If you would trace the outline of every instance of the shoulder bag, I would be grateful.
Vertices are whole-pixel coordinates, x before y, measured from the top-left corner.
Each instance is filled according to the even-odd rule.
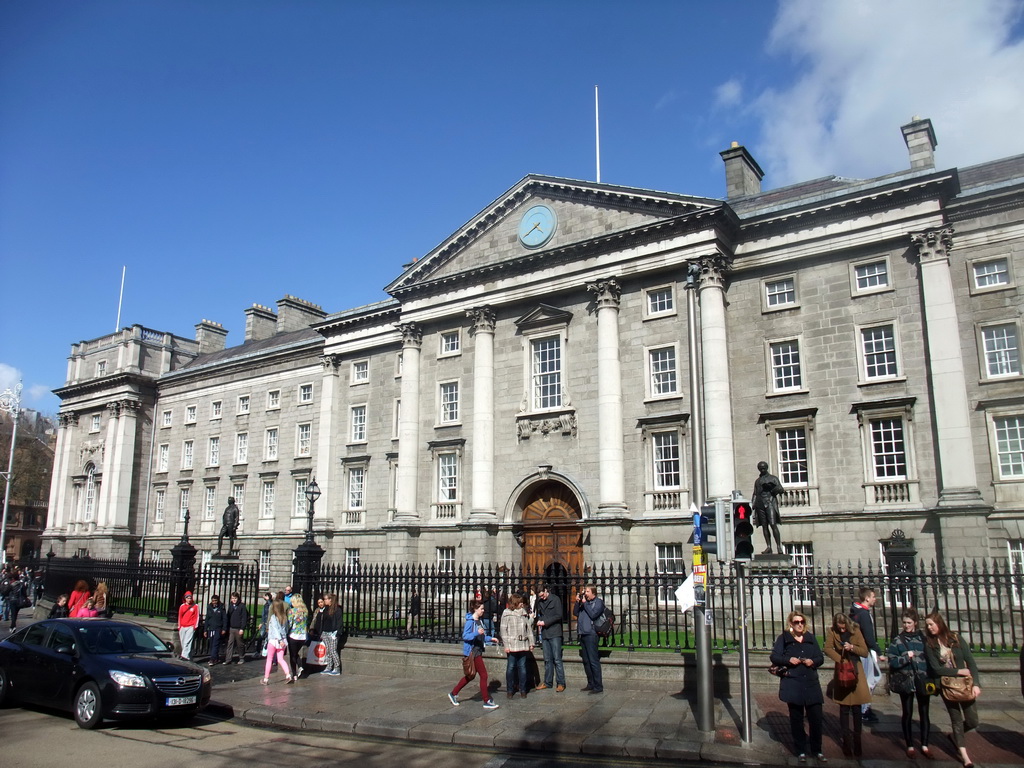
[[[857,687],[857,676],[856,669],[852,660],[846,657],[846,653],[844,650],[840,660],[837,662],[835,673],[835,687],[841,690],[849,690]]]
[[[912,659],[911,663],[905,666],[894,669],[890,666],[887,671],[887,679],[886,688],[890,693],[905,694],[909,694],[914,692],[916,688],[916,675]],[[897,643],[901,642],[900,638],[897,638]]]
[[[777,665],[773,664],[768,667],[767,670],[771,675],[781,678],[788,677],[789,668],[784,665]]]
[[[969,675],[965,676],[941,676],[940,683],[941,694],[944,700],[951,702],[967,702],[974,701],[975,697],[973,691],[974,682],[972,676]]]

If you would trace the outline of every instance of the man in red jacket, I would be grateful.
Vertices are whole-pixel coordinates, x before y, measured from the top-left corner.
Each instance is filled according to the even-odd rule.
[[[199,621],[199,607],[194,603],[192,591],[185,591],[183,598],[183,602],[178,611],[178,630],[181,647],[181,659],[190,660],[193,637]]]

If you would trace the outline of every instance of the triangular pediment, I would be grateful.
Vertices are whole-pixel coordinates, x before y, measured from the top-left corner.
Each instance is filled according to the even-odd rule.
[[[516,262],[544,259],[547,254],[565,254],[567,250],[598,246],[602,241],[618,238],[618,248],[623,246],[622,238],[667,221],[721,209],[721,201],[611,185],[531,175],[526,177],[487,207],[424,257],[414,262],[386,290],[394,296],[416,290],[418,286],[436,285],[438,281],[450,281],[495,270]],[[520,237],[524,214],[534,210],[541,205],[553,221],[553,231],[541,244],[533,244]]]
[[[571,312],[542,303],[532,310],[515,321],[515,324],[520,331],[528,331],[546,328],[567,326],[573,317]]]

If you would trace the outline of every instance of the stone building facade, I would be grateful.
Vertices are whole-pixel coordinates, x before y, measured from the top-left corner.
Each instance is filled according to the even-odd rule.
[[[57,553],[164,555],[181,537],[183,511],[190,510],[192,542],[205,552],[213,551],[228,496],[241,506],[240,552],[283,571],[306,525],[305,487],[314,477],[323,492],[313,520],[318,539],[335,562],[518,563],[544,570],[614,561],[649,562],[664,570],[679,569],[687,558],[691,503],[739,490],[749,495],[762,458],[782,481],[783,539],[798,566],[825,559],[879,558],[895,528],[903,531],[923,558],[986,557],[1024,559],[1024,388],[1020,357],[1022,298],[1016,275],[1024,275],[1024,156],[967,168],[935,170],[932,123],[916,119],[904,127],[911,168],[869,180],[828,177],[763,192],[759,165],[742,146],[723,151],[728,198],[719,200],[541,176],[527,176],[428,254],[412,261],[388,287],[385,301],[331,314],[294,296],[246,310],[245,343],[226,348],[224,327],[203,320],[194,341],[137,327],[73,347],[62,406],[47,538]]]

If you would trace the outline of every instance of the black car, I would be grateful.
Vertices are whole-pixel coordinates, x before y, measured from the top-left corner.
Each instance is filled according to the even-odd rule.
[[[145,627],[128,621],[92,618],[42,620],[17,632],[0,643],[0,706],[11,699],[71,711],[81,728],[94,728],[104,719],[164,718],[185,719],[194,715],[208,704],[211,693],[211,677],[208,670],[174,656],[171,647]]]

